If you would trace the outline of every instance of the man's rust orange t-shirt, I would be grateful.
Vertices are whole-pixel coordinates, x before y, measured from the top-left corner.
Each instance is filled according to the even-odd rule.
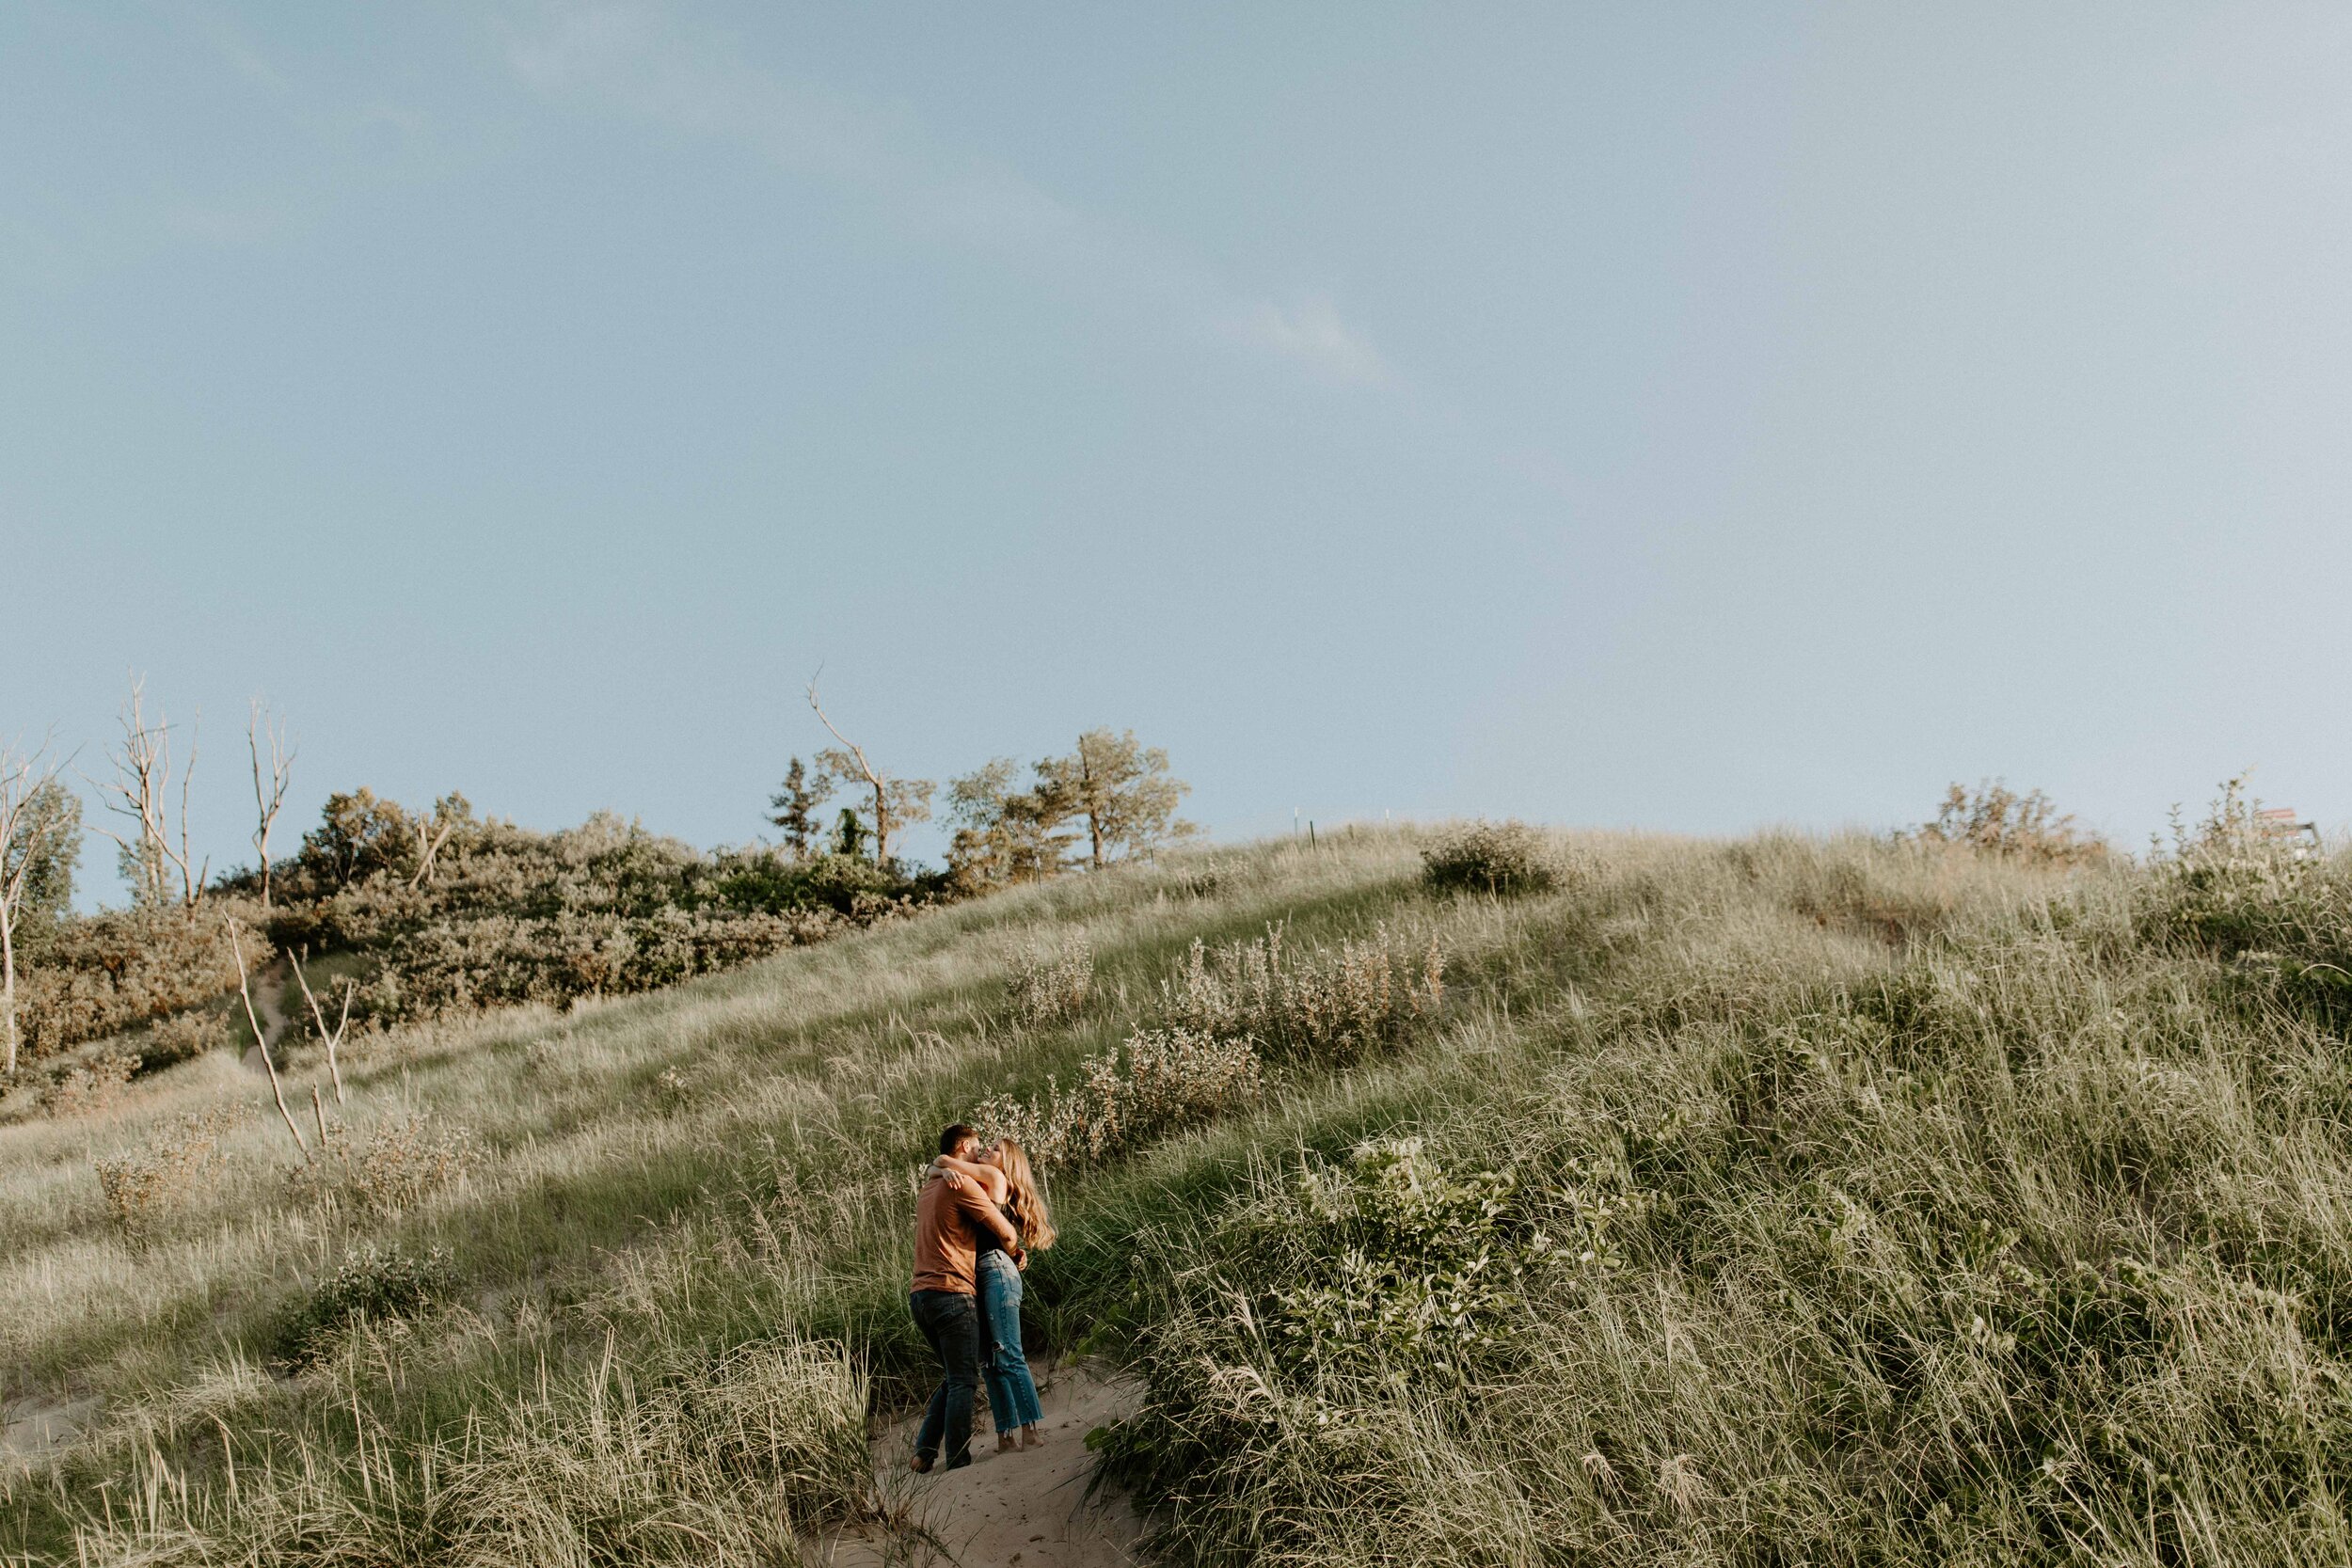
[[[913,1290],[976,1294],[976,1234],[993,1235],[1009,1245],[1015,1240],[1010,1227],[974,1182],[941,1178],[926,1180],[918,1199]]]

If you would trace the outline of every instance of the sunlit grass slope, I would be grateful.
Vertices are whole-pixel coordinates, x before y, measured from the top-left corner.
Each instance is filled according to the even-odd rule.
[[[2214,912],[2163,873],[2123,864],[2049,870],[1989,855],[1867,840],[1559,838],[1557,886],[1508,897],[1429,892],[1411,833],[1212,852],[973,901],[636,1000],[391,1036],[354,1053],[342,1164],[300,1175],[262,1085],[225,1063],[180,1069],[106,1117],[0,1130],[0,1359],[12,1409],[70,1407],[88,1427],[56,1455],[9,1461],[0,1545],[40,1560],[447,1563],[787,1561],[813,1528],[873,1511],[866,1418],[904,1403],[923,1365],[903,1305],[913,1179],[936,1128],[996,1096],[1052,1103],[1131,1036],[1191,1015],[1164,990],[1197,940],[1212,954],[1282,922],[1285,949],[1341,974],[1343,943],[1439,944],[1442,998],[1332,1050],[1306,1013],[1266,1014],[1256,1091],[1194,1101],[1052,1175],[1064,1242],[1032,1274],[1033,1339],[1130,1359],[1149,1389],[1145,1410],[1108,1443],[1114,1469],[1158,1509],[1160,1553],[1214,1561],[2346,1561],[2352,1542],[2338,1511],[2352,1432],[2342,1361],[2352,1259],[2352,1064],[2324,974],[2343,933],[2339,868],[2314,865]],[[168,1146],[186,1117],[227,1103],[248,1112],[134,1230],[108,1217],[93,1162]],[[393,1297],[293,1355],[287,1327],[394,1253],[436,1282],[421,1311]],[[1064,1021],[1027,1023],[1011,992],[1023,953],[1086,934],[1093,993]],[[299,1105],[322,1069],[296,1063]]]

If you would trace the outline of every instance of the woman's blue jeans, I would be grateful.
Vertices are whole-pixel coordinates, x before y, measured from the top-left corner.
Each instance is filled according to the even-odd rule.
[[[1017,1427],[1041,1422],[1043,1418],[1037,1389],[1024,1353],[1019,1317],[1024,1290],[1020,1272],[1006,1252],[991,1251],[977,1259],[977,1283],[987,1341],[982,1365],[993,1422],[998,1434],[1009,1433]]]

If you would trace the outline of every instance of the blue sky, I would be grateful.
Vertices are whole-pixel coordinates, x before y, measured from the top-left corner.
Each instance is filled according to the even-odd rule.
[[[220,863],[244,846],[244,704],[266,692],[297,733],[295,815],[358,783],[409,800],[460,787],[483,808],[550,827],[608,806],[703,843],[748,839],[786,758],[823,743],[798,693],[820,662],[834,717],[895,768],[940,778],[1111,723],[1169,748],[1203,823],[1230,837],[1357,816],[1483,814],[1700,832],[1916,821],[1951,780],[2001,775],[2134,842],[2230,771],[2332,824],[2352,816],[2352,736],[2336,716],[2352,641],[2352,14],[2326,6],[1041,7],[18,5],[0,19],[0,733],[56,733],[95,769],[128,671],[200,738],[195,820]]]

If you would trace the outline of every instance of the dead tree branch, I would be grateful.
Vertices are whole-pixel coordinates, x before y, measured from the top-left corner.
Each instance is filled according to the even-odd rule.
[[[931,809],[929,803],[934,787],[930,781],[894,779],[874,767],[860,747],[841,733],[820,705],[816,676],[812,676],[806,687],[807,702],[820,721],[845,750],[822,752],[818,759],[827,770],[847,782],[860,784],[871,792],[875,839],[875,864],[889,864],[891,837],[898,828],[929,818]]]
[[[181,804],[176,848],[168,804],[168,790],[174,768],[169,724],[161,709],[151,726],[144,718],[143,677],[135,677],[120,718],[123,736],[120,750],[108,752],[115,777],[99,784],[108,810],[136,824],[133,837],[103,827],[98,830],[121,848],[136,878],[135,895],[142,903],[160,907],[168,897],[168,870],[179,871],[183,907],[193,910],[200,899],[210,862],[199,867],[192,864],[187,818],[188,795],[196,756],[193,730],[186,763],[181,773]]]
[[[339,1047],[347,1028],[350,1008],[357,984],[346,977],[338,1024],[331,1032],[326,1027],[321,1007],[308,983],[302,961],[308,948],[291,959],[299,985],[315,1022],[319,1036],[325,1046],[333,1086],[340,1106],[347,1105],[347,1097],[340,1072]]]
[[[282,720],[273,723],[268,706],[258,697],[252,700],[248,724],[248,741],[259,822],[253,839],[260,863],[262,907],[265,912],[270,910],[272,870],[269,843],[277,816],[280,813],[288,788],[294,752],[288,741]],[[262,743],[266,739],[268,752],[268,774],[264,779]]]
[[[267,1036],[259,1022],[252,999],[246,962],[235,928],[231,924],[229,932],[239,973],[241,996],[245,1011],[268,1074],[275,1102],[291,1135],[306,1161],[310,1158],[310,1150],[283,1097],[282,1085],[271,1053]]]

